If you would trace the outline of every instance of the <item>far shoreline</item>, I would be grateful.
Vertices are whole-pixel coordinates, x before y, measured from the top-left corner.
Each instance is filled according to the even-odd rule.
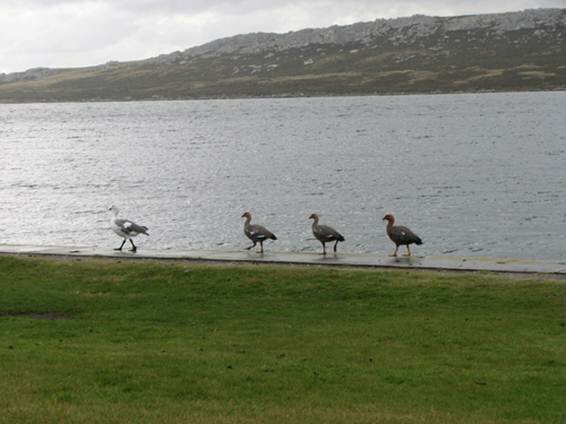
[[[227,96],[223,95],[200,97],[183,97],[179,98],[169,97],[154,97],[134,99],[132,98],[108,99],[97,98],[70,100],[52,100],[48,99],[22,100],[10,100],[0,99],[0,105],[29,104],[56,104],[79,103],[123,103],[146,102],[169,102],[200,101],[267,100],[292,99],[321,98],[376,97],[420,96],[454,95],[495,94],[547,93],[566,92],[566,87],[554,87],[556,88],[542,89],[531,88],[511,90],[460,90],[454,91],[450,90],[442,91],[444,90],[420,92],[417,91],[364,93],[348,93],[344,94],[334,93],[314,93],[310,94],[298,93],[263,95],[257,95]]]

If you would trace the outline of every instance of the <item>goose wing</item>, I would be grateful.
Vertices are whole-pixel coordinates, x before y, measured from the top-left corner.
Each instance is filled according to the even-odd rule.
[[[419,236],[418,236],[408,228],[404,226],[393,226],[390,232],[390,236],[392,240],[396,243],[400,245],[407,245],[413,243],[418,244],[422,244],[422,241]]]
[[[271,239],[276,240],[276,236],[270,231],[264,227],[260,225],[249,225],[246,229],[246,235],[253,241],[262,241],[267,239]]]
[[[313,232],[316,238],[320,241],[333,241],[335,240],[344,241],[344,237],[332,227],[325,225],[319,225],[313,227]]]
[[[148,235],[147,231],[148,229],[147,227],[139,225],[129,220],[125,219],[116,219],[114,222],[119,229],[126,234],[132,235],[137,234],[144,234]]]

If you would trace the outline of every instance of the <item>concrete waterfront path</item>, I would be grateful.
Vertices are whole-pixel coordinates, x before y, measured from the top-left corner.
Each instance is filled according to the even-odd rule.
[[[420,256],[392,258],[383,253],[349,253],[329,254],[323,257],[320,253],[308,252],[268,252],[262,255],[253,251],[203,250],[152,250],[142,249],[135,253],[116,251],[109,248],[82,246],[73,247],[63,246],[45,246],[0,244],[0,254],[9,255],[51,256],[74,257],[92,257],[122,259],[186,260],[216,262],[320,265],[362,267],[441,270],[464,271],[487,271],[511,273],[538,274],[552,274],[566,277],[566,261],[555,261],[529,260],[502,258],[447,256]]]

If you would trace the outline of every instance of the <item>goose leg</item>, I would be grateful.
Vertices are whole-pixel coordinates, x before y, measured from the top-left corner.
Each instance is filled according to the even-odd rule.
[[[126,239],[124,238],[122,243],[119,248],[116,248],[113,250],[117,251],[121,251],[126,241]]]
[[[337,247],[338,241],[336,241],[333,248],[335,254],[337,251]]]
[[[132,250],[131,248],[130,251],[135,252],[137,251],[137,248],[133,242],[134,241],[130,238],[129,240],[132,246]]]
[[[398,250],[399,246],[397,244],[394,251],[394,252],[388,256],[397,257]]]
[[[411,256],[410,246],[408,245],[406,245],[407,251],[408,252],[404,255],[407,256]]]
[[[257,242],[254,241],[252,245],[246,248],[246,250],[249,250],[255,247],[257,243]]]
[[[263,248],[263,241],[260,241],[260,253],[262,254],[264,253]]]
[[[323,251],[323,255],[326,255],[325,242],[320,242],[322,243]]]

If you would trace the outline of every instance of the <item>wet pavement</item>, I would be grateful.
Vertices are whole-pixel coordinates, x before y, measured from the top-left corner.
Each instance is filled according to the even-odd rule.
[[[415,269],[447,270],[462,271],[486,271],[520,273],[547,274],[566,275],[566,262],[556,262],[537,260],[529,260],[506,258],[493,258],[474,256],[465,257],[457,256],[418,256],[393,258],[381,253],[362,254],[350,253],[329,254],[325,256],[317,253],[267,252],[263,255],[254,251],[200,250],[152,250],[142,249],[135,253],[125,250],[121,252],[103,248],[88,246],[45,246],[0,244],[0,254],[25,255],[42,256],[99,257],[104,258],[127,259],[186,260],[214,262],[292,264],[340,266]]]

